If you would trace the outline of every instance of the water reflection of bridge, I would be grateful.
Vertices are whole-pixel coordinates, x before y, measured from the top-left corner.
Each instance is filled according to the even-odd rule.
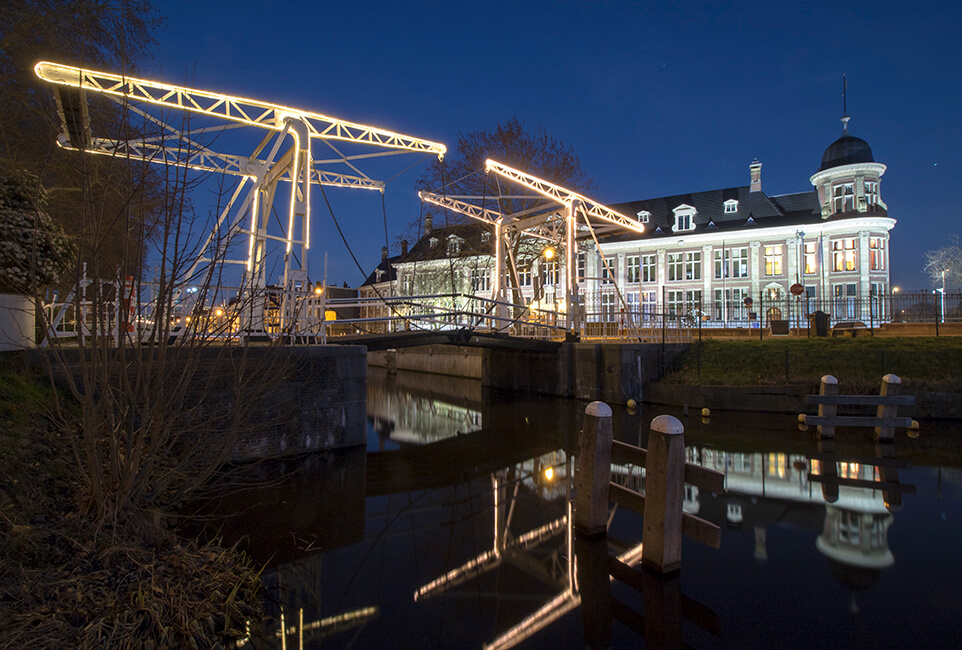
[[[254,558],[270,558],[264,579],[279,596],[273,615],[285,611],[285,627],[293,631],[302,613],[304,633],[314,639],[355,626],[351,633],[382,639],[404,620],[423,620],[432,612],[455,613],[466,627],[484,621],[477,633],[494,647],[508,647],[537,635],[555,638],[565,616],[581,607],[585,635],[596,616],[614,618],[636,634],[680,635],[680,623],[656,631],[652,590],[644,592],[644,611],[585,595],[596,573],[609,571],[589,550],[579,549],[569,527],[572,434],[584,406],[573,402],[571,415],[565,413],[562,400],[525,399],[503,408],[473,384],[444,382],[411,385],[392,398],[378,392],[393,390],[377,385],[370,420],[407,431],[402,439],[382,438],[383,449],[332,462],[308,461],[276,486],[264,486],[233,503],[239,517],[219,527],[227,542],[248,535]],[[818,550],[831,560],[832,575],[844,584],[867,585],[894,560],[887,544],[887,531],[894,519],[882,491],[857,483],[882,478],[877,458],[841,458],[817,452],[732,451],[696,444],[689,448],[687,460],[725,473],[727,493],[713,498],[689,487],[684,508],[724,527],[726,535],[750,534],[755,560],[767,560],[770,528],[785,525],[815,533]],[[636,562],[639,518],[626,511],[612,511],[619,541],[609,537],[604,553],[619,556],[629,565]],[[704,629],[720,631],[718,616],[664,587],[657,598],[672,599],[685,615],[700,615]],[[646,477],[641,467],[612,466],[612,479],[644,491]],[[408,400],[422,409],[431,400],[434,421],[420,417],[406,420],[390,407]],[[479,422],[480,430],[456,434],[464,421]],[[833,472],[838,476],[836,496],[823,488]],[[636,430],[645,417],[623,421]],[[478,600],[478,614],[468,612],[467,603]],[[439,421],[453,428],[445,438]],[[394,388],[410,378],[397,377]],[[731,545],[741,554],[745,544]]]

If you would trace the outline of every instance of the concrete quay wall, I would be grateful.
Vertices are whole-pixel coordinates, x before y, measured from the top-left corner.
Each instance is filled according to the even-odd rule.
[[[644,400],[644,388],[646,384],[657,380],[680,352],[687,348],[687,344],[669,344],[564,343],[558,352],[525,352],[501,350],[486,350],[481,385],[493,388],[530,391],[535,393],[588,400],[600,400],[612,403],[623,403],[630,399],[640,402]]]
[[[389,372],[409,371],[480,379],[483,387],[589,400],[602,400],[618,403],[633,399],[639,402],[644,399],[644,385],[659,378],[664,370],[687,344],[672,344],[565,343],[556,351],[529,351],[513,349],[486,349],[438,345],[368,353],[368,365],[385,369]]]
[[[383,368],[390,372],[405,371],[479,379],[482,375],[482,364],[483,350],[479,348],[447,345],[431,345],[426,346],[393,350],[373,351],[368,353],[367,364],[374,367]]]

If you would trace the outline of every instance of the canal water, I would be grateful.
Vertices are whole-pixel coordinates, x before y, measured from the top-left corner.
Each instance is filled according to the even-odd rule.
[[[269,619],[248,647],[324,648],[561,648],[606,645],[610,647],[960,647],[962,637],[962,434],[952,424],[924,423],[919,439],[910,439],[900,430],[892,447],[875,448],[869,431],[840,432],[835,447],[817,445],[811,432],[798,431],[794,416],[717,415],[708,420],[656,407],[634,411],[613,404],[615,438],[644,447],[651,418],[668,412],[685,423],[688,460],[725,473],[726,493],[717,495],[686,487],[685,510],[722,526],[719,550],[685,539],[680,574],[667,580],[645,580],[633,585],[607,580],[607,555],[637,563],[643,518],[623,508],[613,509],[606,541],[581,541],[569,528],[573,465],[585,402],[482,391],[478,382],[425,375],[380,376],[372,369],[368,380],[368,447],[249,467],[243,485],[194,509],[227,544],[239,541],[263,570]],[[644,491],[644,471],[636,466],[612,466],[612,481]]]

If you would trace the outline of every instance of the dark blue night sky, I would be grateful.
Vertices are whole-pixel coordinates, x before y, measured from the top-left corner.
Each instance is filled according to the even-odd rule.
[[[177,1],[157,2],[168,23],[147,74],[166,81],[279,103],[442,142],[454,150],[460,132],[487,129],[515,114],[530,127],[541,126],[575,150],[599,190],[592,198],[609,203],[749,184],[748,165],[756,156],[763,164],[763,189],[770,195],[808,190],[825,148],[841,134],[842,74],[847,74],[850,132],[870,143],[876,160],[889,166],[880,192],[898,223],[892,235],[892,284],[906,289],[932,286],[922,272],[924,250],[942,246],[950,234],[962,233],[956,197],[962,165],[962,68],[958,32],[962,10],[956,2],[811,2],[786,4],[767,2],[371,2]],[[335,189],[334,209],[365,272],[377,264],[384,241],[381,202],[376,196]],[[317,268],[328,250],[330,280],[356,286],[362,279],[325,212],[314,227],[311,266]],[[389,182],[386,198],[390,242],[420,213],[413,185],[425,163]]]

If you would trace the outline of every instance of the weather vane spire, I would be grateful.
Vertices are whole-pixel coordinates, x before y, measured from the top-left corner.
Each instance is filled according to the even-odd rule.
[[[842,94],[843,104],[843,117],[840,119],[843,123],[843,133],[847,133],[847,125],[851,118],[847,114],[847,82],[846,75],[847,74],[843,73],[843,90]]]

